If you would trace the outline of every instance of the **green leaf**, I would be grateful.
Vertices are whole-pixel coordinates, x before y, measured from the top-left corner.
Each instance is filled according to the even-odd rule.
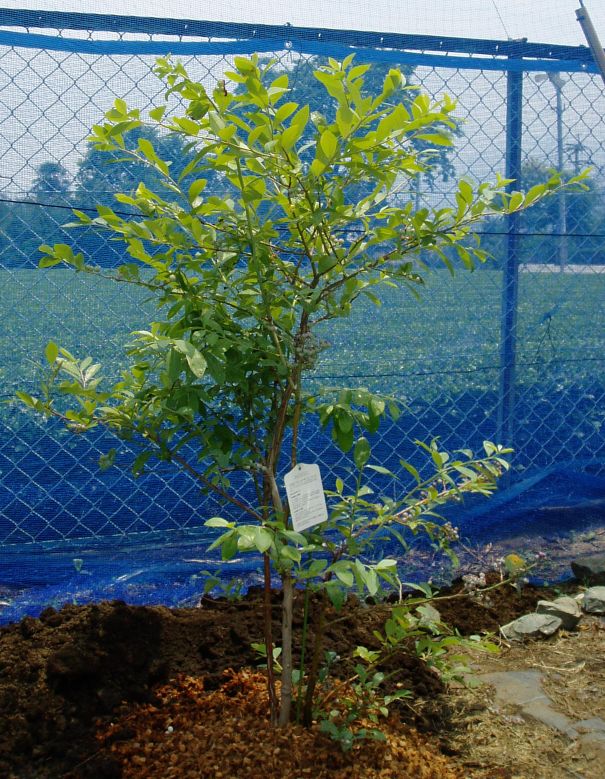
[[[311,561],[306,570],[303,571],[303,576],[306,578],[312,578],[323,575],[324,572],[327,565],[327,561],[320,559],[316,559]]]
[[[145,450],[138,455],[135,459],[132,465],[132,472],[136,479],[144,472],[145,465],[152,455],[152,452],[149,450]]]
[[[366,570],[364,581],[370,595],[373,596],[377,594],[379,587],[379,583],[377,575],[375,571],[371,568]]]
[[[281,531],[281,535],[289,540],[295,544],[303,547],[307,545],[307,540],[305,536],[301,533],[293,530],[285,530]]]
[[[288,102],[281,105],[277,110],[275,116],[275,122],[280,124],[286,120],[293,113],[299,108],[298,104],[294,102]]]
[[[370,413],[374,416],[380,416],[384,413],[385,407],[385,401],[382,399],[375,396],[372,396],[369,401],[369,409]]]
[[[335,419],[335,422],[339,430],[345,433],[351,432],[353,429],[353,418],[351,414],[346,409],[340,408],[337,412]]]
[[[524,201],[524,197],[523,193],[519,192],[513,192],[509,200],[508,207],[509,211],[514,211],[518,209],[522,205]]]
[[[29,394],[19,390],[15,392],[16,397],[23,403],[28,406],[34,408],[37,406],[38,401]]]
[[[354,583],[354,577],[352,572],[350,571],[340,569],[335,571],[336,576],[344,585],[348,587],[352,587]]]
[[[138,143],[138,148],[145,158],[165,175],[169,175],[168,167],[166,163],[158,157],[153,145],[147,138],[139,138]]]
[[[188,191],[188,198],[189,202],[195,205],[195,203],[198,198],[200,194],[205,188],[207,184],[207,179],[198,179],[191,184]]]
[[[538,184],[530,188],[525,195],[525,205],[529,205],[533,203],[538,199],[544,195],[548,188],[543,184]]]
[[[390,415],[393,420],[393,421],[397,421],[399,418],[401,413],[399,408],[396,403],[392,402],[393,403],[389,403],[389,411]]]
[[[128,109],[127,105],[123,99],[117,98],[114,102],[114,108],[119,114],[126,115],[128,114]]]
[[[354,433],[353,429],[348,431],[344,431],[336,426],[335,432],[336,441],[340,449],[344,452],[348,452],[353,445],[354,439]]]
[[[45,257],[41,258],[37,266],[42,269],[46,268],[50,268],[60,264],[63,260],[50,256]]]
[[[452,146],[452,139],[448,136],[443,134],[431,133],[424,133],[416,136],[419,140],[423,140],[432,145],[448,146]]]
[[[152,120],[157,122],[161,122],[164,116],[166,109],[166,105],[162,106],[159,106],[149,111],[149,115]]]
[[[47,361],[51,365],[55,363],[58,357],[59,353],[59,349],[56,343],[50,341],[47,345],[45,350],[45,354]]]
[[[233,527],[234,523],[219,517],[212,517],[204,522],[204,526],[216,528],[221,527]]]
[[[419,473],[415,467],[410,463],[404,460],[400,460],[400,465],[411,474],[417,483],[421,483],[421,478]]]
[[[256,527],[254,536],[256,548],[262,553],[266,552],[271,546],[273,542],[273,535],[267,528],[261,527]]]
[[[243,552],[247,552],[252,549],[256,549],[256,539],[255,532],[256,528],[251,525],[245,525],[242,527],[236,526],[235,531],[239,537],[237,541],[237,548]]]
[[[335,153],[338,147],[338,141],[335,135],[328,129],[324,130],[319,139],[319,148],[325,160],[331,160]]]
[[[431,586],[427,583],[423,583],[403,582],[402,584],[407,587],[409,587],[414,590],[419,591],[428,598],[432,598],[433,594]]]
[[[397,560],[389,558],[384,558],[378,562],[375,566],[375,570],[397,570]]]
[[[189,135],[194,137],[197,136],[202,128],[198,122],[193,120],[186,117],[178,117],[173,120],[173,124],[180,130]]]
[[[320,177],[328,167],[326,163],[319,159],[315,159],[312,163],[310,169],[311,174],[316,177]]]
[[[221,545],[221,557],[224,562],[232,559],[236,556],[238,549],[238,540],[237,534],[233,532],[229,532],[229,534]]]
[[[473,190],[471,185],[465,180],[461,180],[459,183],[459,191],[463,199],[468,206],[473,202]]]
[[[105,471],[109,469],[114,464],[117,453],[115,448],[111,448],[107,453],[100,455],[98,461],[99,467],[101,471]]]
[[[296,563],[300,563],[302,556],[301,551],[291,546],[285,545],[280,547],[279,554],[281,557]]]
[[[385,467],[377,465],[368,465],[367,468],[372,470],[382,475],[389,476],[393,478],[396,478],[395,474],[391,471]]]
[[[221,548],[228,538],[235,538],[236,542],[236,552],[237,550],[237,534],[235,529],[229,529],[213,541],[208,548],[208,551],[212,551],[218,548]]]
[[[297,112],[293,118],[289,127],[281,135],[280,141],[284,149],[288,150],[292,148],[297,141],[301,138],[309,118],[309,106],[305,106]]]
[[[371,448],[368,440],[364,437],[360,437],[356,442],[353,455],[355,464],[358,469],[361,470],[366,466],[371,454]]]
[[[355,116],[352,110],[347,106],[340,106],[336,113],[336,121],[340,134],[343,138],[347,136],[352,127],[355,120]]]
[[[191,342],[182,340],[175,340],[173,343],[176,350],[185,355],[187,362],[192,373],[198,378],[202,378],[206,371],[207,363],[203,356],[194,346]]]
[[[348,587],[352,587],[354,582],[354,577],[351,568],[351,563],[346,560],[339,560],[327,568],[326,572],[332,573],[344,584]]]
[[[234,65],[239,72],[243,74],[253,74],[256,70],[256,66],[252,59],[246,57],[238,56],[234,56]]]
[[[338,612],[344,605],[346,598],[346,594],[341,584],[335,580],[327,581],[324,586],[326,592],[331,603]]]

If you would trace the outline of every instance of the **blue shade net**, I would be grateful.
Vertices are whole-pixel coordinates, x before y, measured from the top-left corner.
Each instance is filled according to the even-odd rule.
[[[427,441],[437,434],[444,449],[480,449],[485,439],[514,446],[513,468],[494,499],[457,505],[446,512],[473,555],[546,550],[557,560],[548,573],[560,577],[575,550],[598,549],[605,512],[605,204],[601,182],[605,158],[605,97],[588,49],[451,38],[1,10],[0,15],[0,151],[3,162],[0,184],[0,400],[11,401],[17,388],[35,393],[45,344],[54,339],[78,355],[93,354],[109,376],[119,374],[129,333],[153,319],[153,306],[137,289],[76,275],[66,269],[37,270],[40,243],[74,242],[94,263],[111,268],[124,261],[119,249],[93,233],[70,233],[64,229],[72,208],[94,211],[95,204],[114,204],[114,193],[133,189],[146,171],[109,165],[86,145],[85,137],[118,95],[145,112],[161,101],[162,85],[151,72],[157,55],[173,53],[209,88],[229,69],[234,55],[258,52],[290,75],[293,100],[314,103],[312,71],[329,55],[340,59],[351,53],[379,71],[398,64],[411,82],[435,97],[446,92],[457,99],[460,123],[454,150],[440,157],[433,176],[417,178],[400,197],[432,207],[451,203],[456,181],[464,176],[479,182],[510,172],[527,187],[545,179],[552,167],[570,175],[591,164],[587,190],[547,201],[512,225],[496,219],[477,230],[494,259],[473,274],[450,275],[428,258],[428,282],[419,302],[388,289],[378,309],[369,304],[322,334],[328,343],[310,380],[317,386],[365,387],[403,399],[403,415],[385,424],[372,440],[374,461],[398,472],[400,457],[424,467],[413,440]],[[60,603],[120,598],[137,603],[195,604],[210,575],[234,592],[259,582],[260,559],[250,556],[224,564],[206,551],[212,537],[202,526],[208,516],[236,516],[185,474],[160,463],[135,480],[129,470],[134,450],[103,432],[74,437],[53,421],[43,421],[10,402],[0,406],[0,621],[6,622]],[[302,429],[300,460],[319,463],[327,488],[350,474],[352,465],[314,421]],[[410,557],[410,577],[433,577],[439,564],[422,544]],[[182,165],[186,161],[173,139],[164,139],[160,154]],[[117,444],[117,466],[101,472],[98,457]],[[374,489],[395,495],[406,487],[377,479]],[[235,483],[240,499],[250,496],[245,479]]]

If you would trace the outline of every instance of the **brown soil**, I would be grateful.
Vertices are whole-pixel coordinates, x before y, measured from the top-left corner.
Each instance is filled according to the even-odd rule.
[[[28,618],[0,630],[0,776],[21,779],[69,777],[156,777],[220,776],[203,765],[204,754],[224,757],[226,772],[233,771],[226,755],[233,753],[240,759],[251,747],[260,755],[258,738],[252,735],[249,748],[244,735],[260,727],[262,744],[274,744],[273,749],[285,749],[289,739],[297,743],[305,765],[276,760],[277,773],[255,763],[246,774],[241,768],[224,776],[262,777],[335,776],[355,777],[351,767],[360,757],[345,765],[326,761],[326,749],[333,756],[339,748],[321,739],[316,732],[269,735],[259,715],[262,694],[254,676],[236,678],[231,689],[237,691],[235,707],[227,707],[224,670],[254,667],[259,661],[249,644],[262,641],[262,615],[259,592],[252,592],[243,601],[202,600],[199,608],[132,607],[118,601],[89,606],[67,606],[58,612],[49,607],[38,619]],[[446,744],[451,713],[440,678],[412,654],[402,651],[389,665],[399,670],[392,683],[414,691],[413,704],[402,704],[389,731],[389,749],[363,748],[370,761],[359,776],[380,777],[403,776],[371,754],[389,754],[396,763],[407,751],[417,753],[421,763],[424,746],[408,725],[430,735],[433,745]],[[497,626],[533,608],[545,591],[527,587],[519,593],[509,586],[489,593],[481,604],[465,596],[435,603],[444,619],[466,635],[497,630]],[[358,645],[377,647],[373,631],[382,629],[389,607],[385,605],[370,606],[351,600],[340,614],[329,613],[325,647],[343,658],[334,667],[334,673],[344,678],[350,668],[352,650]],[[170,716],[181,724],[192,716],[192,705],[203,719],[195,721],[204,750],[195,756],[197,774],[168,772],[167,764],[158,761],[157,768],[135,769],[134,755],[147,757],[148,742],[165,744],[158,734]],[[192,748],[188,740],[177,735],[171,742],[179,767]],[[220,722],[208,730],[203,723],[209,711],[217,711]],[[409,776],[457,776],[455,767],[438,773],[416,773]],[[125,726],[117,732],[108,725],[119,720]],[[275,598],[275,625],[278,630],[279,602]],[[106,733],[107,741],[97,741],[97,730]],[[301,608],[294,629],[301,631]],[[147,722],[143,732],[135,727],[137,722]],[[455,584],[450,594],[461,591]],[[154,751],[149,761],[159,759]],[[179,724],[180,735],[187,730]]]
[[[237,674],[227,672],[225,681],[219,690],[207,692],[200,679],[184,676],[157,690],[158,703],[138,705],[101,735],[102,742],[111,744],[109,751],[123,765],[123,779],[145,779],[150,776],[171,779],[245,779],[295,777],[343,779],[389,778],[396,775],[400,779],[463,779],[462,771],[416,732],[394,717],[381,726],[388,736],[387,742],[368,741],[345,754],[313,726],[310,730],[295,725],[286,730],[271,728],[267,718],[268,700],[265,677],[261,674],[241,671]]]

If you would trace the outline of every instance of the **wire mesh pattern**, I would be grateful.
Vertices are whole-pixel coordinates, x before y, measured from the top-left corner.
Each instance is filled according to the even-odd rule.
[[[534,53],[487,50],[481,42],[451,43],[437,38],[400,51],[370,42],[356,51],[360,61],[402,63],[411,81],[435,97],[446,92],[457,99],[460,128],[454,151],[432,179],[415,182],[404,196],[434,207],[450,201],[454,181],[463,176],[479,181],[510,171],[510,77],[517,72],[521,99],[520,182],[529,188],[555,169],[571,173],[592,165],[587,192],[559,195],[520,218],[514,252],[515,285],[513,385],[506,387],[512,409],[508,427],[502,425],[503,306],[511,264],[510,224],[497,220],[479,230],[493,260],[473,274],[460,273],[452,280],[445,270],[431,269],[421,302],[385,292],[382,309],[362,309],[324,334],[330,345],[309,381],[325,385],[366,386],[404,399],[404,412],[398,421],[385,426],[375,440],[374,457],[388,467],[398,468],[399,458],[415,459],[414,439],[426,440],[438,434],[445,448],[479,448],[486,438],[515,446],[513,481],[554,466],[597,472],[605,461],[605,203],[601,183],[605,160],[605,94],[581,50],[548,51],[540,61]],[[193,76],[210,86],[228,70],[234,50],[258,50],[277,59],[276,67],[301,74],[301,63],[313,68],[319,57],[352,45],[352,33],[324,36],[320,47],[306,31],[231,30],[224,24],[220,41],[210,30],[154,31],[151,22],[106,17],[103,29],[86,28],[88,18],[49,13],[38,22],[26,13],[12,12],[0,25],[0,143],[0,275],[2,279],[0,349],[0,400],[10,400],[17,388],[35,392],[45,344],[52,338],[80,356],[94,355],[110,378],[119,374],[129,333],[153,319],[153,305],[138,291],[60,269],[36,270],[39,244],[75,241],[62,226],[70,220],[70,208],[93,209],[96,203],[111,203],[114,192],[136,184],[136,173],[115,175],[87,146],[85,138],[117,95],[145,112],[161,101],[162,86],[152,73],[156,54],[198,44],[205,53],[180,55]],[[185,475],[161,464],[135,481],[126,468],[133,452],[119,443],[118,468],[100,472],[98,456],[116,443],[106,432],[77,437],[10,404],[0,406],[0,544],[11,544],[193,529],[224,509]],[[320,463],[327,484],[351,465],[315,424],[302,431],[303,458]],[[90,237],[82,242],[94,264],[115,265],[121,258],[114,245]],[[466,54],[447,62],[448,47]]]

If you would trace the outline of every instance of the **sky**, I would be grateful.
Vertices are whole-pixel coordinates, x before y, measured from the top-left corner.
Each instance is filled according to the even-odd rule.
[[[188,18],[201,20],[320,27],[492,39],[523,38],[536,42],[578,45],[585,42],[575,15],[579,0],[337,0],[180,0],[0,0],[0,7],[35,10],[57,10],[90,13]],[[89,68],[94,58],[77,55],[70,58],[71,77],[57,63],[66,55],[50,52],[34,57],[25,69],[20,54],[11,52],[0,75],[5,117],[0,116],[0,156],[3,161],[4,179],[20,191],[27,191],[37,165],[52,158],[71,168],[85,149],[84,137],[118,93],[144,109],[157,91],[156,79],[150,76],[150,62],[137,57],[123,70],[116,59],[106,58]],[[505,105],[501,74],[458,73],[444,69],[418,68],[415,76],[431,94],[453,93],[460,100],[459,115],[465,117],[465,141],[459,141],[460,156],[476,177],[484,178],[503,170]],[[579,74],[565,76],[564,107],[565,142],[581,142],[599,165],[605,166],[602,117],[605,113],[605,95],[596,79]],[[538,85],[533,76],[526,78],[526,121],[532,126],[524,142],[524,153],[550,158],[556,149],[554,95],[550,84]],[[605,0],[584,0],[603,43],[605,43]],[[213,68],[207,79],[221,78],[227,61],[215,55]]]
[[[77,11],[92,13],[187,18],[216,21],[280,24],[289,23],[296,26],[328,27],[419,34],[507,39],[527,38],[531,41],[577,45],[586,43],[575,15],[580,0],[394,0],[256,0],[139,0],[21,0],[0,0],[0,7],[16,9]],[[584,0],[603,45],[605,45],[605,2],[601,0]]]

